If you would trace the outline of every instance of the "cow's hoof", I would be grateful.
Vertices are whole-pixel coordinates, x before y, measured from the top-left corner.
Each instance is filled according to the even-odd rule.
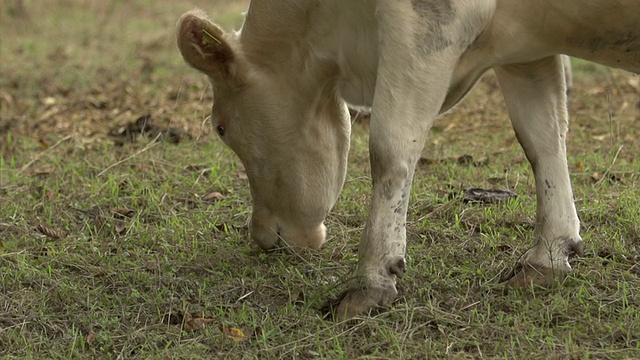
[[[544,286],[548,286],[552,284],[555,279],[562,279],[573,270],[569,263],[569,259],[574,256],[583,256],[585,250],[582,240],[573,240],[571,237],[557,240],[560,246],[561,251],[556,251],[556,259],[559,261],[551,261],[549,265],[543,265],[539,262],[546,260],[547,252],[546,248],[539,249],[543,245],[539,244],[535,247],[528,250],[514,268],[500,279],[500,282],[512,287],[526,287],[531,285]]]
[[[555,278],[559,275],[563,276],[567,273],[564,271],[558,272],[554,272],[552,268],[528,264],[521,264],[519,263],[499,281],[510,287],[528,287],[532,285],[541,286],[548,286],[552,284]]]
[[[398,293],[394,285],[386,288],[378,288],[372,287],[350,290],[341,296],[341,301],[333,313],[335,321],[343,321],[368,312],[373,309],[389,305],[395,300],[398,295]]]

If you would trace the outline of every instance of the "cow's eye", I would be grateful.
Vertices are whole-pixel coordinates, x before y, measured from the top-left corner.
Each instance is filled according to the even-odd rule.
[[[223,126],[222,125],[218,125],[216,128],[217,132],[221,137],[224,136],[225,130]]]

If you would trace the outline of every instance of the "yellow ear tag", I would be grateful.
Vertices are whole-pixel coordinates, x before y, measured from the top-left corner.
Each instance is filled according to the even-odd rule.
[[[205,29],[202,29],[203,34],[202,41],[202,45],[209,45],[214,43],[218,45],[219,45],[222,43]]]

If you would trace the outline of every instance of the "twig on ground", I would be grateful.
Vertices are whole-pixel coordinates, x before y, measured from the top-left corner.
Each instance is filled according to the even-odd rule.
[[[158,135],[148,144],[142,149],[138,151],[132,155],[113,164],[109,166],[99,173],[96,177],[100,177],[113,168],[117,166],[134,158],[144,152],[148,150],[152,147],[158,144],[157,140],[162,134],[163,133],[158,133]]]
[[[44,156],[64,142],[68,140],[73,136],[71,135],[67,135],[50,147],[37,155],[36,156],[36,157],[26,164],[20,169],[20,172],[24,172],[27,169],[32,165],[38,161]]]

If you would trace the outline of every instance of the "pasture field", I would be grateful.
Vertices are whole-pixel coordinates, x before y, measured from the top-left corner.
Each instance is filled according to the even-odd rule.
[[[370,192],[367,127],[363,121],[354,123],[348,176],[341,198],[327,220],[330,240],[321,251],[260,251],[247,237],[251,203],[248,182],[237,157],[218,140],[207,120],[212,95],[206,79],[184,64],[174,43],[174,24],[181,13],[198,5],[228,29],[239,24],[246,2],[202,0],[150,1],[90,0],[28,1],[2,0],[0,8],[0,359],[253,359],[374,359],[479,358],[640,359],[640,81],[639,76],[574,60],[575,86],[570,101],[569,165],[587,253],[572,263],[577,271],[549,288],[506,290],[496,281],[532,243],[535,209],[534,177],[513,134],[496,81],[489,73],[457,109],[437,121],[417,170],[408,219],[408,272],[399,284],[402,295],[390,308],[340,324],[324,318],[321,309],[328,298],[338,296],[356,263],[357,246],[366,218]],[[463,191],[470,187],[513,190],[520,196],[501,204],[479,205],[462,202]]]

